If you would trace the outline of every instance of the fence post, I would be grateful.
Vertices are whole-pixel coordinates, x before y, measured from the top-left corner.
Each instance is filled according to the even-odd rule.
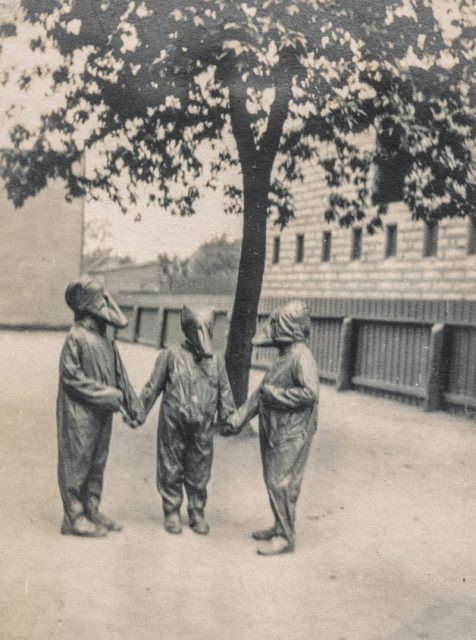
[[[353,319],[351,318],[344,318],[342,323],[341,332],[341,338],[338,362],[337,376],[336,381],[336,391],[344,391],[351,388],[352,366]]]
[[[136,305],[133,308],[133,313],[131,325],[131,334],[130,336],[131,342],[137,342],[138,334],[139,330],[140,314],[140,307]]]
[[[157,344],[157,349],[161,349],[163,345],[163,337],[165,325],[165,318],[164,307],[160,306],[158,309],[158,314],[157,321],[158,325]]]
[[[437,323],[432,326],[431,332],[429,354],[429,360],[428,375],[423,408],[425,412],[440,410],[442,397],[442,358],[444,342],[444,334],[445,324]]]

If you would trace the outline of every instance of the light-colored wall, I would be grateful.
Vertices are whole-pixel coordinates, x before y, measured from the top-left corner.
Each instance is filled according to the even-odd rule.
[[[51,184],[34,198],[28,200],[22,208],[16,210],[8,200],[4,189],[0,186],[0,325],[39,326],[57,327],[69,324],[73,316],[64,301],[65,286],[80,274],[83,225],[83,203],[79,199],[70,204],[64,200],[64,186],[59,181]]]
[[[92,276],[101,281],[106,288],[113,293],[117,293],[120,291],[132,291],[136,292],[145,291],[158,292],[160,288],[159,267],[157,262],[138,265],[129,265],[105,271],[91,272]]]
[[[282,233],[270,220],[268,231],[266,266],[262,296],[287,296],[292,295],[332,297],[424,299],[451,299],[476,300],[476,255],[468,255],[469,220],[446,220],[439,225],[438,240],[438,253],[436,257],[423,257],[424,224],[412,221],[404,203],[392,203],[385,218],[385,224],[398,224],[397,257],[385,258],[385,231],[378,231],[371,237],[364,230],[362,256],[360,260],[351,261],[351,229],[342,229],[336,224],[326,224],[323,213],[327,207],[328,191],[322,170],[310,164],[306,169],[304,183],[295,186],[295,207],[296,217]],[[321,262],[322,233],[327,230],[332,231],[332,253],[330,262]],[[305,234],[304,262],[300,265],[295,262],[296,234]],[[280,235],[281,239],[280,263],[272,264],[273,238]]]

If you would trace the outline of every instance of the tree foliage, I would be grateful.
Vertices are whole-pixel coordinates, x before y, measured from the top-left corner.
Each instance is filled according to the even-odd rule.
[[[241,248],[241,243],[239,240],[229,241],[224,233],[222,236],[218,236],[207,242],[203,243],[191,257],[189,263],[189,271],[194,274],[199,274],[205,277],[211,277],[224,272],[236,277],[238,271]]]
[[[113,248],[111,226],[110,220],[106,219],[88,219],[84,226],[84,235],[82,267],[82,271],[86,273],[114,266],[126,266],[134,263],[132,257],[127,255],[123,256],[117,256]]]
[[[230,295],[234,292],[238,271],[240,256],[240,241],[230,241],[223,235],[204,243],[187,259],[181,259],[177,256],[170,257],[167,253],[163,253],[158,256],[158,263],[161,282],[161,290],[166,290],[175,293],[198,293]]]
[[[301,161],[312,158],[323,163],[332,191],[327,216],[347,225],[364,218],[370,209],[372,165],[402,150],[408,157],[403,196],[414,218],[434,221],[447,216],[474,215],[474,187],[470,184],[471,154],[468,142],[473,133],[475,27],[470,0],[448,3],[447,23],[452,22],[452,32],[446,37],[434,12],[437,3],[426,0],[335,0],[250,0],[246,2],[153,0],[22,0],[27,20],[44,25],[45,35],[30,41],[33,51],[54,43],[64,56],[64,63],[49,71],[56,90],[65,96],[61,107],[43,115],[41,128],[32,132],[18,125],[11,131],[12,149],[4,153],[1,168],[9,195],[18,206],[44,186],[50,177],[64,177],[71,197],[104,191],[125,209],[136,207],[141,194],[176,214],[191,215],[199,193],[199,179],[204,175],[208,186],[214,186],[220,169],[232,162],[252,166],[258,154],[260,164],[275,165],[268,204],[282,226],[294,215],[290,185],[301,176]],[[85,150],[99,146],[104,150],[104,163],[87,176],[77,175],[74,165]],[[361,149],[352,134],[357,134],[374,126],[380,143],[373,149]],[[242,207],[240,188],[226,185],[227,208],[233,211]],[[321,158],[318,141],[331,142],[336,153]],[[45,69],[40,67],[22,79],[25,91]],[[210,146],[206,167],[197,150],[204,142]],[[368,222],[370,228],[379,225],[384,204]],[[126,173],[128,182],[126,197],[120,187],[120,176]],[[341,187],[354,184],[353,197]]]
[[[173,292],[176,282],[186,278],[188,274],[188,259],[181,259],[176,255],[171,257],[166,253],[160,253],[157,257],[160,286],[161,290]]]

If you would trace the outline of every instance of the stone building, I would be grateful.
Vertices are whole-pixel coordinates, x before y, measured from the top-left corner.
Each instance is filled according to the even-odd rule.
[[[155,293],[161,289],[161,282],[159,266],[157,261],[145,263],[136,265],[132,264],[110,268],[102,268],[90,271],[91,275],[102,282],[105,287],[111,292],[116,293],[123,291],[136,293],[145,291]]]
[[[311,343],[319,360],[321,377],[336,384],[339,390],[353,388],[412,402],[429,410],[443,408],[474,414],[476,405],[476,220],[448,219],[435,226],[413,221],[401,198],[401,174],[387,171],[387,191],[390,202],[383,229],[370,236],[359,225],[347,230],[326,222],[324,217],[329,191],[322,170],[308,164],[303,182],[294,188],[296,218],[280,234],[270,220],[260,314],[262,318],[284,298],[303,297],[307,299],[312,317]],[[269,356],[265,350],[256,359],[265,361]]]
[[[8,199],[4,190],[0,190],[0,226],[2,233],[0,244],[0,326],[20,328],[57,328],[66,326],[71,323],[72,316],[63,299],[66,284],[80,274],[83,236],[83,202],[79,199],[70,204],[65,201],[63,184],[55,181],[33,198],[28,200],[22,208],[16,209]]]
[[[268,230],[267,259],[262,292],[263,297],[289,295],[290,289],[300,296],[340,298],[365,298],[439,300],[476,300],[476,222],[464,219],[448,219],[433,227],[412,220],[404,202],[392,202],[385,217],[383,230],[379,230],[373,235],[368,235],[362,227],[343,229],[336,224],[326,224],[324,217],[329,192],[321,169],[309,165],[306,170],[304,183],[296,185],[294,193],[296,217],[280,234],[271,221]]]

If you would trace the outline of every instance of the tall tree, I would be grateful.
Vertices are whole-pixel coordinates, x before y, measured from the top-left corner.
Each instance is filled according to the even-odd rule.
[[[117,255],[113,249],[111,223],[109,219],[105,218],[92,218],[85,221],[82,263],[82,271],[86,273],[119,266],[124,266],[134,264],[134,259],[128,255]]]
[[[171,257],[166,253],[160,253],[157,257],[159,275],[161,286],[166,285],[164,287],[166,291],[173,291],[175,283],[179,280],[186,277],[188,273],[188,259],[181,260],[177,255]]]
[[[204,277],[212,277],[221,273],[232,274],[236,275],[238,271],[241,251],[241,242],[238,240],[229,241],[224,233],[222,236],[214,238],[202,244],[194,253],[190,258],[189,270],[195,275],[200,275]]]
[[[226,185],[227,210],[243,212],[243,241],[226,360],[236,400],[240,403],[246,395],[251,349],[264,268],[267,216],[272,212],[278,225],[285,225],[294,212],[290,185],[301,176],[301,162],[312,158],[323,163],[332,192],[326,216],[347,226],[366,217],[369,232],[379,226],[386,207],[371,208],[370,170],[373,163],[403,152],[408,156],[403,193],[413,218],[434,221],[447,216],[475,215],[474,188],[468,183],[472,157],[469,148],[474,102],[474,47],[476,42],[471,0],[449,4],[453,30],[445,34],[434,12],[445,6],[443,0],[245,0],[159,0],[21,0],[28,20],[43,25],[48,36],[31,40],[33,50],[54,44],[64,56],[64,63],[52,72],[56,90],[64,95],[63,104],[44,116],[36,132],[17,126],[10,135],[15,147],[3,154],[1,169],[10,198],[18,205],[45,185],[49,177],[64,177],[71,197],[104,191],[124,208],[136,207],[140,195],[179,215],[191,215],[202,188],[215,187],[220,169],[239,163],[243,186]],[[86,176],[77,175],[74,164],[85,150],[102,146],[105,160]],[[372,127],[377,131],[378,144],[374,150],[361,149],[353,136]],[[21,78],[24,89],[46,70],[41,67]],[[319,141],[333,144],[335,155],[319,157]],[[118,183],[123,172],[129,181],[126,198]],[[345,187],[349,182],[355,187],[351,196]],[[207,144],[207,154],[199,153],[202,144]]]

